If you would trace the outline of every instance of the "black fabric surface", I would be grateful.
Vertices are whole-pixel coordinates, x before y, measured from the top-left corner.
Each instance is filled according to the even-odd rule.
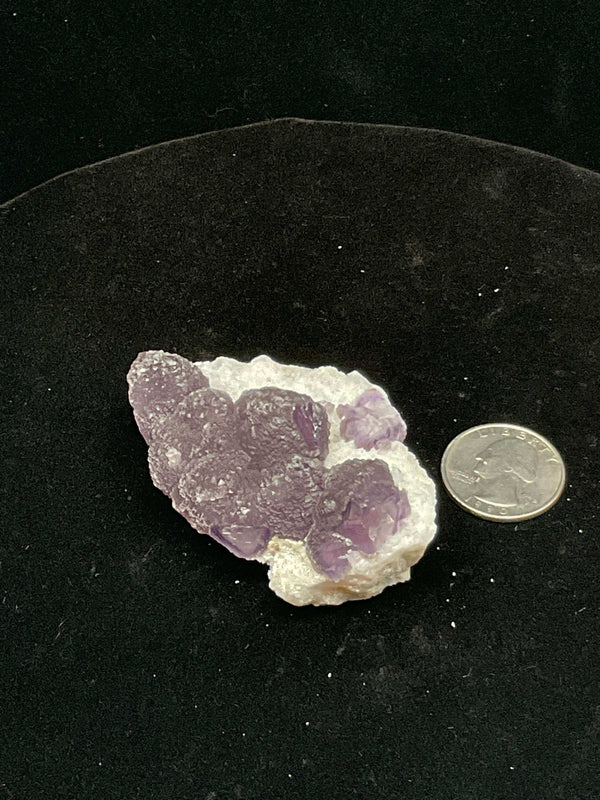
[[[3,648],[0,797],[13,798],[403,798],[594,800],[599,797],[597,769],[600,704],[598,685],[598,431],[600,176],[531,152],[436,130],[284,120],[166,143],[62,176],[0,208],[5,297],[2,330],[4,420],[0,586]],[[439,534],[407,583],[388,589],[376,598],[335,608],[292,608],[269,592],[263,566],[240,560],[192,530],[149,481],[144,444],[127,403],[126,370],[139,350],[163,348],[197,360],[222,354],[245,359],[263,352],[290,363],[356,368],[387,388],[409,424],[408,443],[439,484]],[[441,488],[438,463],[448,441],[462,429],[486,421],[519,422],[550,438],[563,454],[568,472],[566,495],[548,514],[517,525],[486,522],[459,510]]]
[[[311,0],[169,0],[105,0],[101,3],[40,0],[11,0],[0,5],[0,36],[2,55],[0,91],[0,203],[60,173],[141,147],[184,136],[289,116],[440,128],[532,148],[596,170],[600,169],[600,11],[597,0],[509,0],[505,3],[482,0],[348,0],[341,2]]]

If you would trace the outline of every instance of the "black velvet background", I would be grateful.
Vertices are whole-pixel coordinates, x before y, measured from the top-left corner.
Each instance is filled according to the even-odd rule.
[[[148,0],[77,0],[6,0],[0,6],[0,202],[10,198],[62,172],[144,146],[198,133],[288,116],[429,127],[465,133],[545,152],[600,171],[600,10],[597,0],[272,0]]]
[[[600,177],[532,152],[430,130],[285,120],[170,142],[63,176],[2,207],[1,238],[5,300],[2,321],[3,468],[0,605],[3,654],[0,798],[36,798],[441,798],[596,799],[600,716],[597,633],[598,573],[598,430]],[[161,347],[195,359],[225,354],[244,359],[263,352],[289,362],[359,369],[387,388],[409,423],[408,441],[439,485],[439,535],[407,583],[388,589],[375,599],[334,608],[292,608],[269,592],[263,566],[239,560],[192,530],[149,482],[144,446],[127,403],[125,375],[138,350]],[[538,430],[557,444],[569,469],[566,495],[548,514],[518,525],[489,523],[460,511],[440,488],[438,464],[445,445],[459,430],[484,421],[514,421]]]

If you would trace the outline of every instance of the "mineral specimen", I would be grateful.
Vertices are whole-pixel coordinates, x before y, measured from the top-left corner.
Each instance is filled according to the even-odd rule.
[[[407,426],[384,392],[356,371],[346,374],[332,367],[308,368],[279,364],[264,355],[246,363],[223,357],[193,364],[180,356],[157,350],[139,353],[128,373],[129,396],[137,424],[149,447],[148,459],[152,480],[195,529],[212,537],[238,556],[269,564],[270,587],[282,598],[295,605],[336,603],[373,596],[392,584],[410,579],[410,567],[419,560],[435,532],[435,485],[403,443]]]
[[[398,411],[393,407],[381,392],[374,388],[364,392],[353,405],[340,405],[337,409],[338,416],[342,419],[340,426],[340,434],[343,439],[353,441],[358,448],[371,449],[387,448],[392,441],[404,441],[407,432],[405,423]]]

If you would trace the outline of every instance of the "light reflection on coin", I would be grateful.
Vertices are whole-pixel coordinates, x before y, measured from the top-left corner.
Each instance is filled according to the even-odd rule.
[[[450,495],[464,508],[474,514],[489,520],[513,522],[528,519],[543,513],[556,503],[563,491],[566,479],[565,466],[559,453],[549,441],[535,431],[513,424],[484,424],[464,431],[452,440],[445,450],[441,464],[442,479]]]

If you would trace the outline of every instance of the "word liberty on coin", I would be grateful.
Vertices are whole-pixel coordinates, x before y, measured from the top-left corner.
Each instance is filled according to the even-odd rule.
[[[565,486],[565,466],[559,453],[549,441],[539,434],[521,426],[510,424],[484,424],[464,431],[452,440],[444,452],[441,464],[442,479],[449,493],[463,508],[483,518],[496,521],[520,521],[542,514],[557,502]]]

